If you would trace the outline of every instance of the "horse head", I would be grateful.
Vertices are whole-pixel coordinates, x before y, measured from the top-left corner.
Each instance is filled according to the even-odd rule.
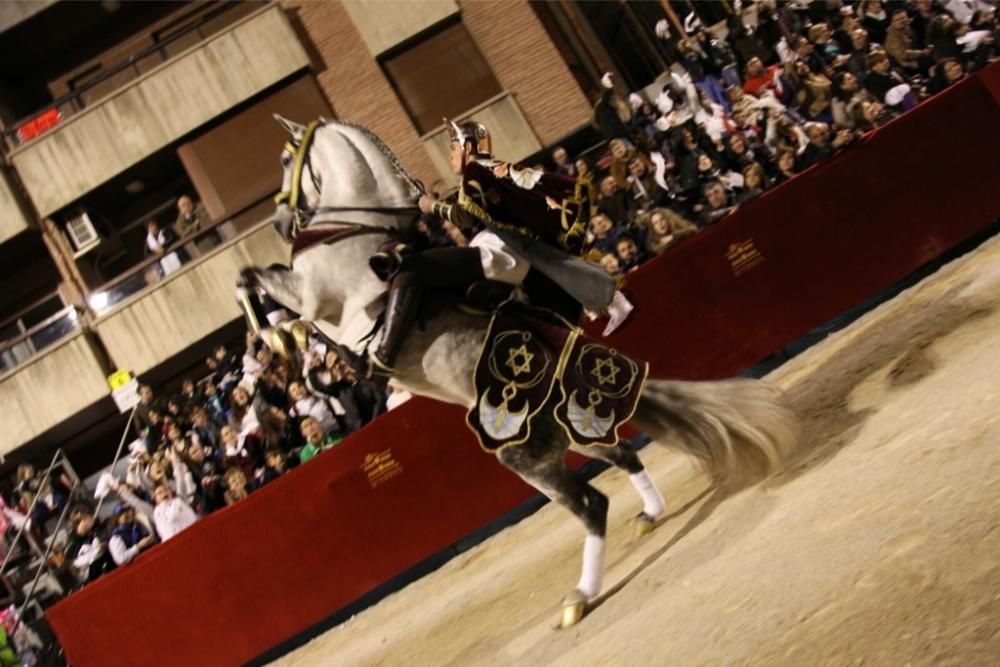
[[[304,126],[276,115],[276,119],[291,136],[281,154],[283,172],[282,191],[276,198],[275,227],[288,242],[305,228],[340,226],[377,228],[390,232],[413,224],[419,212],[415,202],[422,190],[419,183],[408,174],[396,156],[375,134],[361,126],[343,121],[320,119]]]

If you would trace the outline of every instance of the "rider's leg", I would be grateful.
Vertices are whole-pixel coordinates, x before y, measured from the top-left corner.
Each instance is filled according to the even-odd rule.
[[[403,256],[398,272],[391,282],[381,340],[373,360],[382,370],[390,371],[408,330],[419,310],[422,293],[425,288],[463,288],[484,277],[480,252],[477,248],[465,247],[447,247],[428,250]]]
[[[562,316],[575,326],[579,321],[583,310],[579,302],[555,282],[539,270],[532,268],[528,273],[523,283],[523,287],[531,304],[537,306],[547,308]]]

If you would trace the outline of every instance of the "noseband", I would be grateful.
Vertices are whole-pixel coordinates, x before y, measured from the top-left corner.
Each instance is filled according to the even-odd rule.
[[[311,208],[306,204],[301,192],[301,184],[304,170],[308,165],[310,174],[317,191],[321,191],[321,180],[311,167],[310,158],[311,149],[316,130],[326,123],[317,120],[309,123],[298,146],[292,141],[285,143],[285,149],[294,154],[293,171],[289,190],[280,192],[274,199],[276,205],[286,204],[292,212],[294,225],[290,233],[293,240],[305,229],[317,215],[332,213],[357,212],[383,214],[412,214],[414,219],[421,213],[418,206],[371,207],[367,206],[328,206]],[[397,230],[392,228],[356,222],[332,220],[324,220],[323,222],[353,226],[358,231],[384,232],[389,233]],[[414,182],[422,192],[419,182]]]

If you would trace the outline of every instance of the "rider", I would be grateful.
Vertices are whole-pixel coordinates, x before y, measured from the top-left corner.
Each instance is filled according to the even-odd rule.
[[[533,303],[550,307],[574,322],[579,318],[581,306],[599,313],[607,308],[614,294],[614,282],[600,267],[579,259],[590,215],[590,194],[586,182],[496,160],[492,154],[491,137],[486,127],[476,122],[455,123],[445,120],[450,132],[450,164],[455,174],[462,177],[456,204],[437,201],[425,193],[417,202],[422,212],[448,221],[462,229],[481,228],[467,247],[443,247],[401,255],[399,247],[372,257],[372,267],[384,280],[391,281],[381,341],[372,359],[372,371],[391,374],[395,358],[419,308],[421,293],[426,288],[465,288],[486,278],[516,286],[528,280],[526,290]]]

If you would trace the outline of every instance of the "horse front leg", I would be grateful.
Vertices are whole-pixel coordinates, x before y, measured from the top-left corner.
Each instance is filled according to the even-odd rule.
[[[606,528],[609,500],[603,493],[577,477],[568,467],[565,460],[566,444],[555,437],[543,438],[534,437],[526,444],[504,448],[497,455],[502,464],[551,499],[569,510],[583,523],[587,533],[584,543],[582,568],[580,578],[574,590],[563,598],[561,627],[567,627],[578,622],[586,612],[587,603],[601,592],[603,577]]]
[[[278,265],[265,269],[254,267],[245,267],[240,272],[237,286],[249,289],[261,288],[273,299],[283,306],[297,313],[303,314],[303,297],[302,278],[291,269]]]

